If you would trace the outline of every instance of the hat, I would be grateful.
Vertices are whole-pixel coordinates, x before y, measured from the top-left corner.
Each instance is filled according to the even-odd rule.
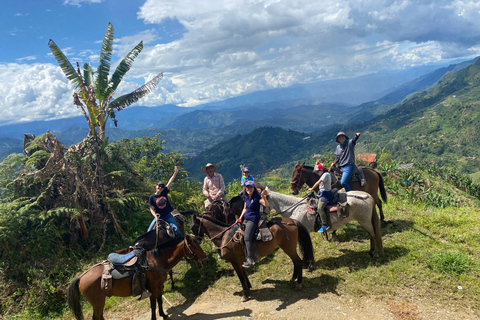
[[[338,138],[343,135],[343,137],[344,135],[347,141],[349,139],[347,135],[343,132],[338,132],[337,136],[336,137],[336,142],[339,143]]]
[[[250,186],[256,187],[255,186],[255,185],[254,181],[250,180],[246,181],[244,185],[245,187]]]
[[[248,167],[244,167],[242,171],[243,172],[250,172],[249,168]]]
[[[157,183],[158,186],[165,187],[165,186],[164,182],[160,181]]]
[[[206,169],[209,167],[213,167],[214,168],[214,172],[216,172],[218,168],[218,164],[214,165],[211,163],[207,163],[203,168],[202,166],[202,170],[206,175],[207,173]]]
[[[326,168],[325,167],[322,163],[318,163],[316,167],[317,167],[318,171],[322,171]]]

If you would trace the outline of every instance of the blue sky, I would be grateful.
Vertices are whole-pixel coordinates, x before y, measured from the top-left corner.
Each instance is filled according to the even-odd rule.
[[[47,43],[50,38],[61,48],[73,64],[89,62],[96,68],[102,38],[109,21],[115,28],[114,64],[142,39],[145,46],[119,89],[118,94],[129,92],[150,79],[159,72],[164,72],[164,78],[154,92],[138,103],[145,106],[174,104],[186,107],[221,100],[256,91],[290,86],[295,84],[354,77],[383,70],[401,69],[428,64],[443,64],[460,59],[468,60],[480,54],[480,1],[333,0],[113,0],[0,0],[0,39],[2,43],[0,54],[0,125],[24,121],[57,119],[79,115],[79,110],[72,105],[73,87],[67,81],[50,52]]]

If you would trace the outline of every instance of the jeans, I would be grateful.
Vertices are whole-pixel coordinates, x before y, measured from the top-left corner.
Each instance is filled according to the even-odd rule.
[[[247,253],[247,258],[253,260],[253,243],[252,241],[257,227],[258,221],[252,221],[246,220],[246,224],[245,231],[244,239]]]
[[[349,184],[348,183],[352,176],[355,169],[355,165],[348,165],[340,167],[342,170],[343,171],[341,180],[341,184],[343,188],[345,188],[346,192],[351,191],[351,188]]]
[[[170,213],[160,218],[162,219],[168,223],[170,225],[177,236],[178,237],[182,237],[183,239],[183,235],[180,230],[173,215]],[[153,229],[155,225],[156,219],[153,219],[147,231],[147,232],[152,230]]]

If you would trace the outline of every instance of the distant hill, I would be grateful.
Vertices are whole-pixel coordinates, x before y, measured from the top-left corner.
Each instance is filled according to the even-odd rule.
[[[231,139],[220,143],[193,158],[187,160],[185,168],[189,173],[192,180],[203,181],[204,175],[200,168],[208,163],[219,164],[219,171],[227,182],[241,177],[240,165],[247,165],[253,174],[258,173],[258,174],[275,169],[286,162],[293,154],[297,154],[299,149],[304,148],[309,140],[306,134],[290,130],[286,130],[281,128],[263,127],[244,135],[238,135]]]
[[[277,128],[260,128],[248,135],[233,138],[207,150],[197,157],[190,159],[187,168],[198,171],[201,166],[208,162],[221,164],[220,172],[225,174],[225,179],[238,178],[240,164],[248,163],[259,174],[299,159],[312,164],[315,160],[311,157],[315,154],[331,154],[335,149],[336,143],[334,139],[338,131],[344,131],[351,136],[356,132],[362,133],[356,147],[357,153],[368,152],[376,152],[381,149],[389,150],[395,159],[401,161],[412,161],[429,160],[438,164],[456,167],[463,173],[473,174],[480,172],[480,113],[480,59],[460,71],[449,73],[429,90],[415,94],[389,111],[368,121],[359,123],[351,122],[328,129],[320,134],[305,140],[306,135],[299,132],[287,131]],[[269,148],[269,138],[277,135],[285,144],[292,143],[293,148]],[[262,162],[266,157],[270,161],[283,160],[273,164]],[[248,151],[252,152],[249,163],[246,155]],[[198,173],[191,176],[200,178],[202,174]],[[265,151],[269,156],[262,155]],[[257,139],[253,137],[266,137]]]
[[[370,120],[385,113],[413,92],[430,87],[444,75],[471,63],[469,62],[438,69],[411,81],[385,91],[383,89],[412,76],[413,72],[407,73],[397,72],[401,76],[395,76],[393,72],[366,76],[355,79],[322,82],[281,89],[275,89],[267,93],[263,92],[230,99],[223,102],[190,108],[185,108],[169,105],[149,108],[145,107],[131,107],[116,113],[118,127],[114,127],[113,120],[108,123],[107,134],[111,141],[128,138],[151,136],[160,131],[167,142],[166,151],[174,151],[194,156],[206,150],[213,145],[231,138],[238,134],[246,134],[260,127],[280,127],[285,129],[317,135],[329,130],[334,131],[340,127],[350,126]],[[4,126],[0,126],[0,136],[23,140],[23,133],[41,134],[49,130],[55,134],[67,146],[82,140],[87,135],[86,120],[81,116],[68,119],[34,122]],[[329,93],[348,96],[360,89],[364,91],[383,92],[384,96],[376,101],[356,106],[343,103],[319,103],[320,99],[311,99]],[[8,154],[7,145],[0,145],[0,154]],[[281,101],[268,101],[267,96]],[[291,100],[280,100],[293,97],[297,99]],[[21,142],[15,150],[21,150]]]
[[[10,154],[15,153],[22,153],[23,151],[23,140],[12,138],[4,137],[0,137],[0,161],[4,158]]]

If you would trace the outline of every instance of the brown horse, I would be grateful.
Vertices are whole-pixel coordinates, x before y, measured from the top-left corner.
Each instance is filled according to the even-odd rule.
[[[362,187],[359,181],[352,181],[351,179],[349,183],[353,191],[363,191],[369,193],[373,198],[379,209],[381,225],[385,226],[386,222],[385,220],[381,201],[378,195],[379,190],[384,202],[387,202],[387,196],[384,184],[383,177],[376,170],[366,167],[362,167],[367,184]],[[310,188],[318,181],[320,177],[317,173],[313,172],[313,167],[304,165],[297,162],[291,175],[290,189],[292,194],[297,195],[301,187],[306,183]],[[332,185],[332,188],[342,188],[339,180]]]
[[[274,238],[267,242],[259,241],[255,241],[255,245],[258,250],[259,257],[263,257],[269,254],[279,247],[290,257],[294,265],[294,270],[291,282],[297,281],[297,287],[301,288],[302,278],[302,263],[312,269],[314,262],[313,247],[309,233],[300,223],[292,219],[286,218],[276,218],[268,222],[268,226]],[[237,225],[229,225],[215,219],[210,214],[194,215],[191,227],[192,233],[201,238],[206,234],[221,251],[223,258],[227,261],[231,263],[241,283],[243,290],[243,294],[242,301],[248,301],[251,286],[246,269],[242,267],[245,256],[242,243],[237,238],[233,227]],[[303,255],[303,262],[297,254],[297,242]]]
[[[156,303],[158,303],[159,311],[160,316],[164,319],[168,318],[163,309],[162,295],[164,283],[166,281],[168,272],[185,256],[204,264],[208,258],[195,238],[186,235],[183,241],[178,242],[175,246],[161,250],[155,249],[147,252],[147,262],[150,269],[145,271],[147,280],[147,288],[151,293],[150,299],[151,315],[152,320],[156,320]],[[80,292],[84,295],[87,300],[93,307],[93,313],[92,320],[105,320],[103,315],[106,297],[116,296],[123,297],[127,297],[132,295],[132,276],[117,280],[113,280],[112,290],[102,290],[100,285],[103,269],[103,264],[97,264],[86,271],[81,275],[73,279],[68,288],[67,298],[69,305],[73,312],[77,320],[84,319],[80,303]]]
[[[205,210],[205,212],[208,212],[212,214],[214,218],[227,224],[231,224],[235,222],[236,218],[232,209],[229,203],[226,203],[222,200],[214,200]]]

